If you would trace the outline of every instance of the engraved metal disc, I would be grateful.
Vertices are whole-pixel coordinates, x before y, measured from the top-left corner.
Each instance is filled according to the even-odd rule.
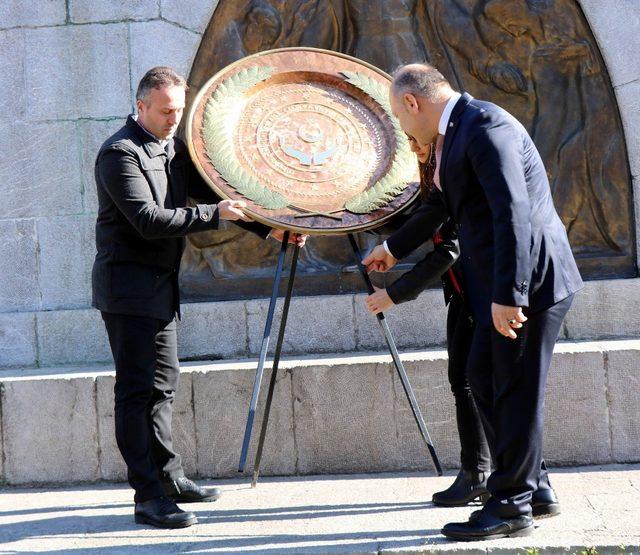
[[[214,75],[198,93],[188,115],[186,130],[190,153],[202,176],[219,196],[247,201],[247,213],[255,219],[273,227],[314,234],[334,234],[365,230],[381,224],[413,199],[420,188],[415,157],[388,104],[389,76],[380,70],[355,58],[334,52],[307,48],[288,48],[263,52],[240,60]]]

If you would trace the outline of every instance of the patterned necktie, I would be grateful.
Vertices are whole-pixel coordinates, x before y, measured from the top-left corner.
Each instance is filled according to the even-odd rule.
[[[439,172],[443,146],[444,140],[444,135],[438,134],[436,142],[436,162],[435,171],[433,179],[435,185],[441,192],[442,190]]]

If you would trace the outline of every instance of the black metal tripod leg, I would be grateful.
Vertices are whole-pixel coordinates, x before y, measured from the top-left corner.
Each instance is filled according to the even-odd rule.
[[[243,472],[245,466],[253,425],[259,394],[269,343],[271,331],[282,273],[285,259],[289,236],[288,230],[284,235],[282,242],[275,275],[271,298],[266,321],[256,375],[243,441],[239,466],[239,472]]]
[[[442,469],[417,401],[404,367],[396,347],[394,340],[383,313],[378,313],[376,317],[381,328],[394,363],[420,432],[426,444],[432,459],[435,468],[438,475],[442,475]],[[367,272],[362,263],[362,256],[354,236],[349,233],[349,240],[356,257],[359,269],[367,286],[369,293],[374,293],[375,290]]]
[[[278,337],[274,355],[273,366],[264,412],[258,446],[256,451],[252,483],[252,487],[256,486],[259,475],[260,465],[267,429],[270,412],[275,386],[285,332],[291,298],[292,294],[300,247],[297,244],[294,248],[286,294],[284,302]]]

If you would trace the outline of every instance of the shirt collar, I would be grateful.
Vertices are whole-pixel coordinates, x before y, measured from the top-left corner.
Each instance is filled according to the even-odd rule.
[[[443,112],[439,121],[438,130],[439,134],[444,135],[446,134],[447,129],[450,117],[454,107],[462,95],[458,92],[454,92],[445,106]]]
[[[157,137],[148,131],[138,120],[138,114],[135,114],[132,116],[134,120],[143,131],[149,137],[156,142],[164,149],[168,143],[168,140],[162,140]]]

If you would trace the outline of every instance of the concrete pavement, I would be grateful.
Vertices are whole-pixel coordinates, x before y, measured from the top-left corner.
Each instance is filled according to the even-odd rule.
[[[466,520],[471,508],[435,508],[429,502],[432,493],[449,485],[453,474],[440,478],[424,473],[406,473],[283,478],[263,478],[253,490],[246,479],[217,481],[225,495],[215,504],[183,505],[196,511],[200,523],[185,530],[161,530],[134,524],[132,516],[132,492],[124,484],[92,484],[58,489],[5,487],[0,490],[0,554],[33,552],[102,554],[149,553],[389,553],[397,552],[420,553],[439,551],[473,553],[583,553],[590,555],[597,553],[640,554],[640,464],[562,469],[552,471],[553,483],[562,502],[563,513],[555,518],[538,521],[535,533],[528,538],[469,543],[449,543],[439,533],[441,526],[450,520]]]

